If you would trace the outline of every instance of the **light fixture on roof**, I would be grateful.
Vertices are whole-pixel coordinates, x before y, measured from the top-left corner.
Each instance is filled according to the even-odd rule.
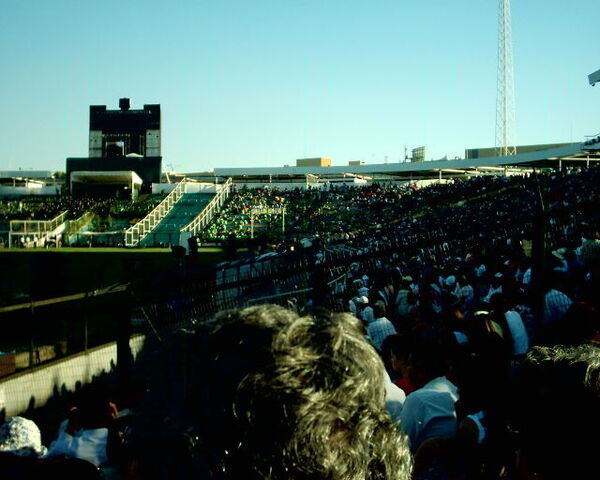
[[[588,80],[591,86],[595,86],[596,83],[600,82],[600,70],[597,70],[597,71],[589,75],[588,76]]]

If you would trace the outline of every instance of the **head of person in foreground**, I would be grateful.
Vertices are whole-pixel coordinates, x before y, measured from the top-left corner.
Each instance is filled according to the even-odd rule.
[[[384,368],[375,350],[366,341],[359,321],[349,314],[331,314],[325,311],[304,317],[274,304],[220,312],[206,332],[206,373],[202,382],[206,399],[201,431],[213,451],[212,466],[213,474],[224,479],[253,479],[402,480],[410,478],[412,462],[406,438],[389,416],[385,407]]]

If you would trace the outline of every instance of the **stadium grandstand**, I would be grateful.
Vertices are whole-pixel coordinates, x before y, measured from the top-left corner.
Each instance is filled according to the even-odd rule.
[[[242,465],[247,452],[236,450],[231,464],[222,454],[229,441],[213,433],[223,421],[267,448],[278,448],[279,435],[292,435],[270,427],[257,431],[208,402],[200,415],[194,405],[211,392],[225,402],[230,401],[207,371],[231,368],[202,353],[237,340],[211,320],[220,310],[235,309],[240,328],[258,342],[252,331],[265,321],[270,335],[290,335],[311,317],[309,330],[319,327],[325,308],[345,335],[360,327],[360,340],[382,366],[374,375],[386,397],[387,418],[399,423],[393,442],[402,441],[415,476],[434,467],[479,478],[516,475],[520,445],[525,445],[531,462],[539,462],[538,445],[550,448],[544,439],[530,433],[534,420],[530,405],[545,386],[528,380],[537,367],[536,358],[578,353],[582,366],[600,340],[597,290],[600,242],[598,140],[503,158],[433,162],[343,167],[287,167],[280,169],[216,170],[209,175],[187,175],[176,183],[154,186],[155,193],[131,199],[63,195],[2,200],[4,221],[50,221],[65,213],[66,223],[90,214],[90,232],[120,231],[120,245],[126,245],[128,234],[139,246],[119,257],[91,247],[80,227],[74,245],[86,245],[86,249],[52,248],[42,252],[19,247],[12,256],[2,253],[3,273],[0,315],[6,328],[0,356],[3,407],[7,417],[21,415],[36,422],[52,459],[65,454],[86,460],[115,478],[128,478],[134,465],[147,476],[157,468],[179,468],[177,478],[207,478],[214,465]],[[66,426],[77,423],[76,411],[95,419],[78,431],[84,444],[93,431],[107,432],[99,450],[74,447]],[[435,386],[440,393],[437,408],[446,412],[423,423],[418,399]],[[236,375],[266,373],[269,363],[240,362],[236,356]],[[504,393],[518,389],[524,402],[514,402]],[[289,395],[303,386],[286,378]],[[557,460],[536,468],[565,468]],[[291,336],[284,341],[290,353],[297,351]],[[248,414],[259,415],[260,405],[250,403]],[[276,394],[267,383],[265,402]],[[573,382],[586,382],[567,369]],[[332,330],[315,333],[322,341]],[[577,459],[587,451],[578,443]],[[581,413],[596,422],[589,408]],[[151,245],[167,245],[168,249],[145,248]],[[566,432],[577,437],[577,425]],[[250,349],[271,347],[248,343]]]
[[[0,317],[5,330],[0,343],[0,401],[6,421],[0,428],[0,478],[29,478],[53,468],[82,469],[79,478],[162,478],[285,479],[415,478],[521,479],[533,472],[547,478],[590,477],[593,442],[584,441],[586,429],[600,427],[597,377],[600,322],[598,295],[600,272],[600,136],[578,143],[516,146],[516,155],[497,156],[492,149],[466,149],[464,159],[425,161],[422,146],[417,160],[397,163],[337,165],[326,157],[299,159],[295,167],[219,168],[206,172],[161,174],[160,105],[130,111],[129,99],[120,99],[120,110],[90,107],[90,152],[87,158],[67,159],[67,172],[0,171]],[[573,441],[566,456],[557,455],[548,424]],[[557,400],[576,420],[553,425]]]
[[[510,0],[498,0],[498,24],[495,147],[465,148],[463,157],[431,159],[428,148],[456,149],[461,135],[484,143],[490,59],[484,6],[444,2],[444,10],[407,8],[398,2],[359,3],[338,8],[325,2],[270,2],[225,10],[218,2],[192,2],[179,6],[83,4],[10,2],[0,37],[7,42],[5,67],[0,186],[0,479],[158,480],[558,480],[598,478],[596,433],[600,428],[600,134],[580,137],[595,108],[569,78],[589,57],[594,15],[590,8],[549,8],[518,37],[547,50],[549,63],[536,47],[518,56],[524,72],[514,76]],[[77,144],[71,136],[76,105],[133,87],[169,101],[136,106],[125,96],[115,106],[91,104],[78,156],[59,149]],[[418,139],[398,162],[364,162],[366,152],[394,151],[404,135]],[[163,162],[163,113],[178,117],[165,143],[174,153]],[[516,133],[515,77],[528,101]],[[13,169],[32,159],[42,169],[63,158],[65,171]],[[352,158],[332,158],[318,146],[352,153]],[[519,12],[534,18],[540,8],[522,1]],[[300,158],[272,159],[286,148],[295,148]],[[590,86],[600,83],[600,69],[586,77]],[[558,142],[570,122],[572,142]],[[220,164],[204,172],[209,159]],[[220,161],[237,156],[235,166]]]

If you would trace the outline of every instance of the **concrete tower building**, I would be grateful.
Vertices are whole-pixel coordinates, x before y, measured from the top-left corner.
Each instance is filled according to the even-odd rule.
[[[130,98],[120,98],[119,103],[119,110],[107,110],[107,106],[90,106],[89,158],[103,158],[120,154],[124,156],[130,154],[136,154],[146,157],[161,157],[161,112],[159,104],[144,105],[143,109],[130,109],[131,103]]]
[[[82,194],[125,195],[137,196],[137,191],[149,192],[153,183],[160,183],[162,158],[161,153],[161,107],[157,104],[144,105],[142,109],[131,109],[131,99],[122,97],[119,101],[119,109],[110,110],[104,105],[90,105],[89,136],[89,155],[84,158],[67,158],[66,167],[67,184],[72,194]]]

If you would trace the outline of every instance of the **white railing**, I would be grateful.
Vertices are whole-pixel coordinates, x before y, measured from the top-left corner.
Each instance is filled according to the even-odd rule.
[[[19,237],[23,240],[22,245],[29,246],[39,246],[43,245],[46,239],[65,223],[68,211],[65,211],[51,220],[10,220],[9,243],[11,247],[13,242],[13,237]]]
[[[195,235],[208,226],[214,216],[221,208],[227,199],[229,197],[232,185],[232,180],[230,177],[221,187],[214,197],[205,207],[196,218],[195,218],[188,224],[181,229],[181,232],[188,231]]]
[[[174,206],[183,196],[186,192],[186,184],[184,178],[171,193],[145,217],[137,223],[125,231],[125,246],[137,246],[141,240],[152,231],[171,210]]]

